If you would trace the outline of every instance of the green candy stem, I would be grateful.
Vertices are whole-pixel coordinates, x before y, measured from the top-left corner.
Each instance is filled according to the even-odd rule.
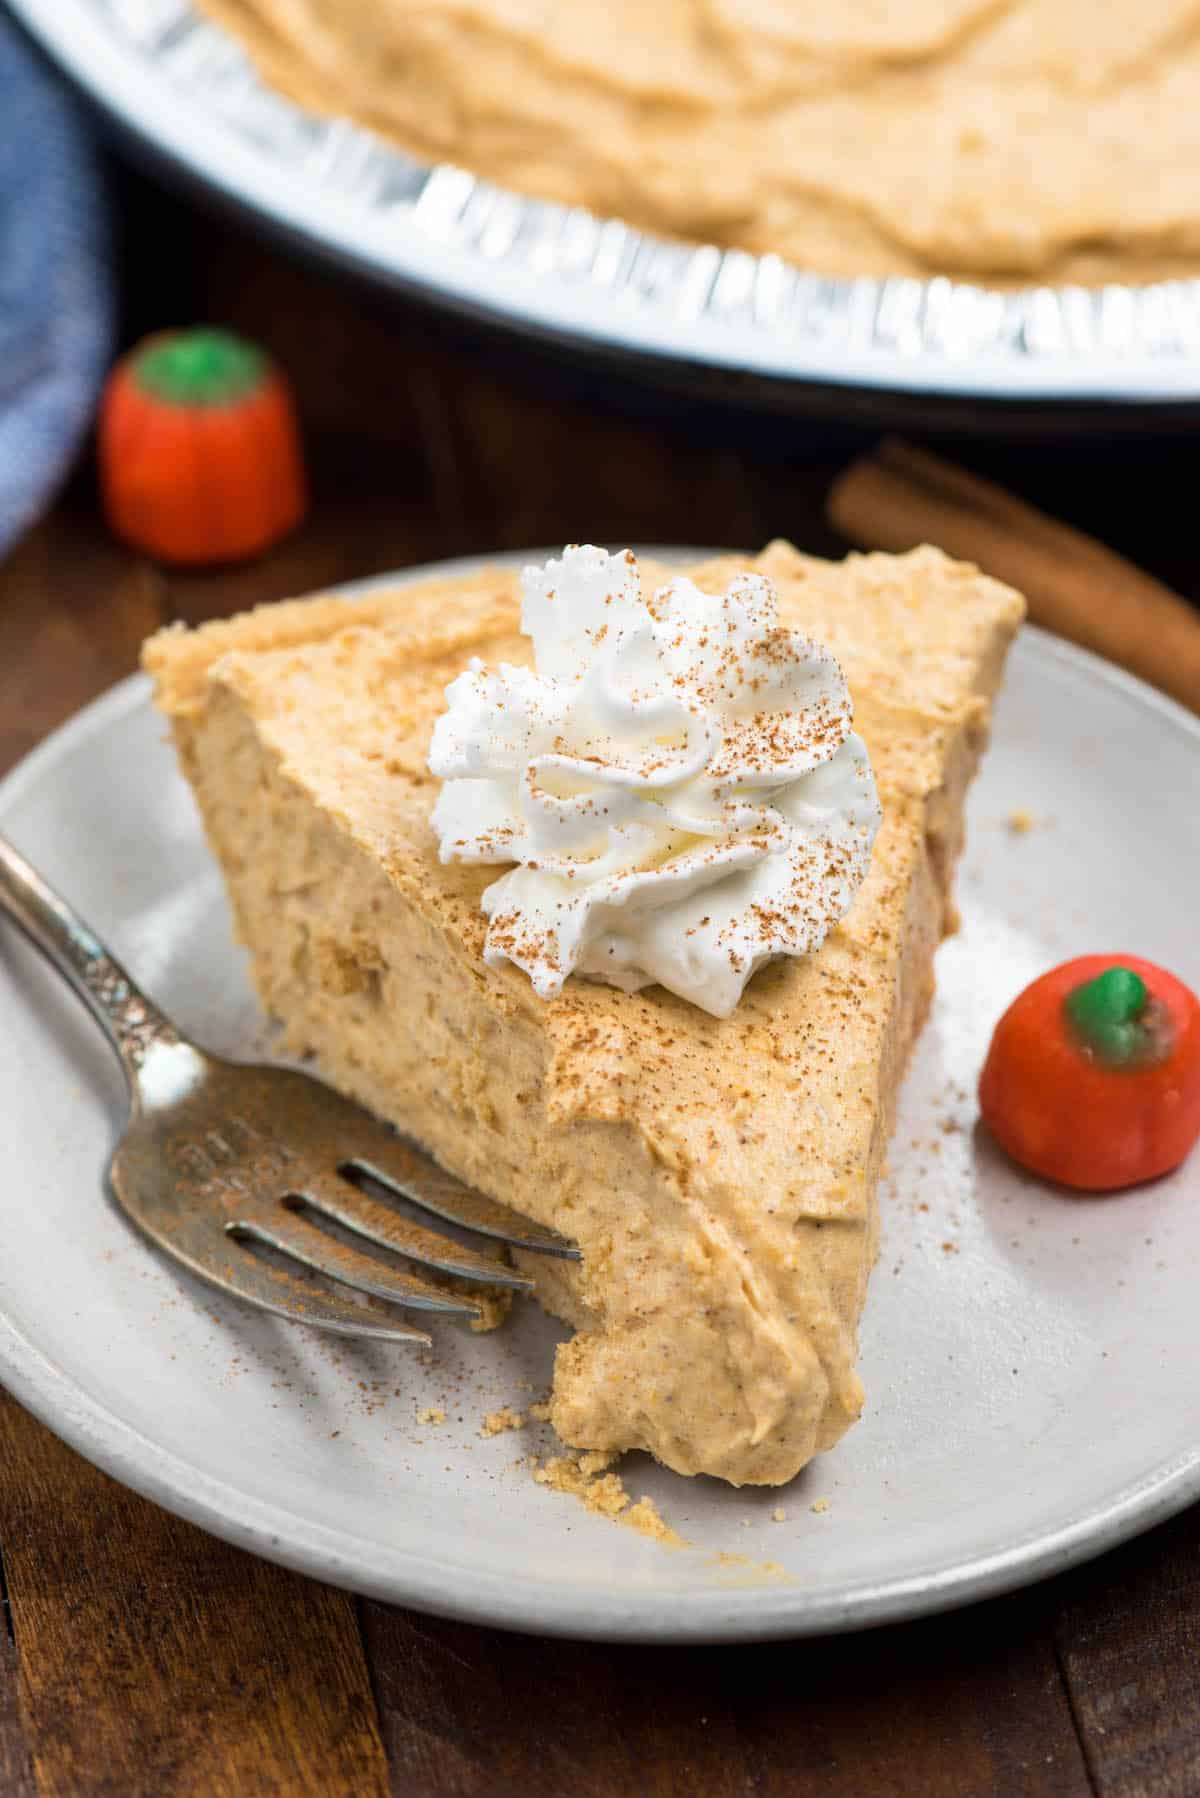
[[[1118,1069],[1140,1066],[1162,1059],[1170,1048],[1164,1032],[1165,1010],[1152,1000],[1143,978],[1128,968],[1115,966],[1073,989],[1065,998],[1065,1010],[1075,1036],[1086,1053],[1103,1064]]]
[[[269,366],[263,352],[230,332],[209,327],[171,333],[155,339],[135,360],[134,369],[139,386],[164,402],[185,407],[211,407],[233,404],[251,395],[261,384]]]

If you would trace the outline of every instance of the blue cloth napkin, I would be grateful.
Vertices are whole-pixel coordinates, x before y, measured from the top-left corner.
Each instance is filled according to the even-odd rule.
[[[114,342],[115,291],[111,225],[103,176],[86,127],[67,92],[0,11],[0,556],[50,502],[68,470],[90,423]]]

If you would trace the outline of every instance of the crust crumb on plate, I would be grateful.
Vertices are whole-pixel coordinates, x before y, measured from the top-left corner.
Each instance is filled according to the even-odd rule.
[[[579,1499],[590,1512],[621,1523],[647,1537],[674,1546],[686,1546],[685,1539],[668,1525],[649,1496],[632,1501],[620,1476],[609,1471],[615,1455],[596,1452],[552,1456],[543,1462],[533,1461],[533,1477],[537,1483]]]
[[[482,1437],[492,1437],[505,1432],[518,1430],[523,1427],[526,1421],[525,1415],[506,1405],[497,1410],[487,1414],[483,1420],[479,1433]]]

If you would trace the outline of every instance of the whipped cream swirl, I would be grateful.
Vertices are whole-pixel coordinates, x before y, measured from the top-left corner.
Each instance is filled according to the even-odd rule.
[[[732,1012],[752,974],[773,957],[811,953],[845,914],[867,870],[880,812],[866,747],[851,730],[852,706],[842,671],[829,651],[778,623],[775,589],[760,573],[741,573],[722,597],[709,596],[683,576],[645,597],[635,556],[582,545],[523,575],[522,629],[532,638],[535,666],[488,669],[477,659],[445,691],[449,709],[436,721],[428,766],[444,782],[432,816],[443,862],[517,865],[484,890],[488,964],[514,963],[547,999],[575,972],[632,991],[654,982],[720,1018]]]

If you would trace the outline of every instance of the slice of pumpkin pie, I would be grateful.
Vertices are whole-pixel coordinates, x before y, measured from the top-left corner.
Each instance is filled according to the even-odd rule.
[[[517,573],[492,569],[345,600],[321,596],[150,639],[144,654],[219,861],[263,1004],[331,1082],[396,1123],[458,1176],[579,1242],[581,1263],[528,1259],[542,1303],[576,1331],[557,1352],[551,1418],[565,1443],[604,1452],[641,1447],[678,1472],[777,1485],[838,1439],[862,1408],[855,1335],[878,1238],[875,1189],[906,1061],[931,998],[933,953],[946,927],[966,789],[987,738],[990,703],[1023,608],[1019,595],[930,549],[827,564],[775,542],[756,558],[720,557],[686,574],[584,549],[526,576],[523,613]]]

